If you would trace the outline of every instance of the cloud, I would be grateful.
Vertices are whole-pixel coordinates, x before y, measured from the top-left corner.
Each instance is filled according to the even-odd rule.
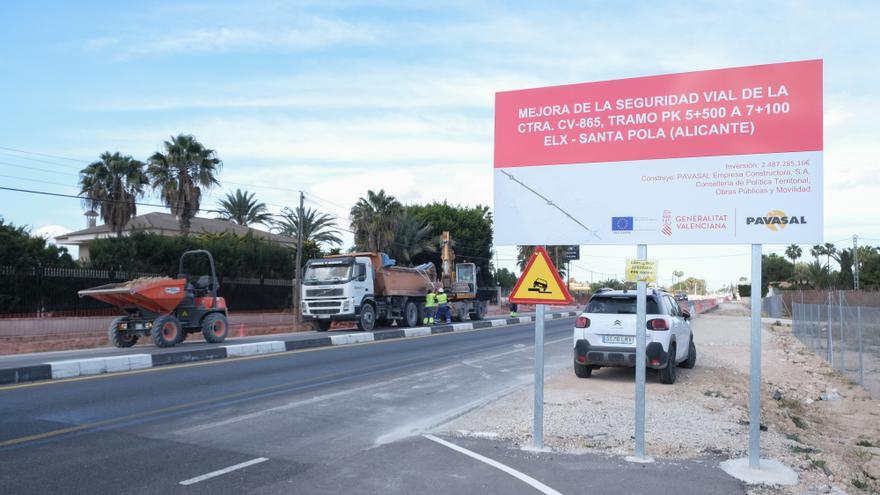
[[[180,29],[170,33],[159,31],[119,37],[101,37],[87,40],[84,47],[90,50],[111,49],[122,57],[145,55],[189,54],[193,53],[266,50],[289,51],[303,51],[338,45],[374,43],[379,37],[379,32],[368,25],[321,17],[302,15],[289,23],[266,27],[257,27],[242,25],[229,25]]]
[[[408,110],[429,108],[444,109],[448,112],[476,108],[489,110],[494,105],[494,92],[513,88],[544,85],[546,81],[534,76],[525,76],[514,72],[496,71],[440,69],[428,66],[403,67],[396,65],[372,65],[361,68],[333,68],[297,75],[218,82],[174,82],[173,88],[154,85],[134,94],[126,89],[123,93],[95,95],[95,99],[84,103],[78,109],[84,111],[115,112],[168,112],[178,110],[265,110],[306,109],[331,114],[335,111],[359,111],[363,109]]]

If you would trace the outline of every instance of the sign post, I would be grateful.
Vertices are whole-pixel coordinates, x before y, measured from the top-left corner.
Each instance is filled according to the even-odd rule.
[[[637,283],[636,318],[636,349],[635,366],[636,372],[635,395],[635,458],[639,461],[647,461],[645,446],[646,375],[646,336],[647,320],[646,316],[647,300],[647,283],[657,281],[658,265],[656,261],[647,259],[647,245],[639,244],[637,250],[637,260],[627,260],[626,271],[626,281]]]
[[[545,304],[537,304],[535,316],[535,340],[534,359],[535,357],[534,380],[535,387],[534,394],[534,412],[533,421],[534,443],[535,448],[539,449],[543,449],[543,396],[544,374],[544,326]]]
[[[534,415],[533,420],[534,446],[539,449],[543,449],[543,393],[544,371],[544,328],[546,303],[568,304],[572,303],[572,297],[563,283],[557,270],[550,259],[544,247],[539,246],[534,251],[525,269],[513,288],[509,300],[518,304],[536,304],[535,324]]]
[[[762,244],[753,244],[751,256],[751,321],[750,344],[750,374],[749,403],[749,467],[755,470],[760,469],[760,402],[761,336],[762,266]]]

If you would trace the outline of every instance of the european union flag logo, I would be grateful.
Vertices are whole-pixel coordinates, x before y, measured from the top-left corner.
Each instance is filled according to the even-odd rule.
[[[612,217],[612,231],[633,231],[633,217]]]

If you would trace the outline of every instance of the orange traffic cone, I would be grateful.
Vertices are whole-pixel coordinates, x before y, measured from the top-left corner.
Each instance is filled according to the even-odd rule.
[[[243,322],[240,326],[239,333],[239,337],[244,337],[245,335],[244,326]]]

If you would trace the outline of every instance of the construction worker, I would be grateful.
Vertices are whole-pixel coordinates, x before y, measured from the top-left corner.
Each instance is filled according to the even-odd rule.
[[[511,318],[519,316],[518,315],[518,304],[510,301],[509,306],[510,312],[510,316]]]
[[[439,288],[437,292],[437,296],[436,298],[438,306],[438,319],[444,320],[447,324],[451,322],[451,314],[450,309],[448,303],[448,297],[445,293],[443,288]]]
[[[437,298],[436,289],[429,284],[425,304],[425,312],[423,320],[423,324],[428,325],[433,325],[437,304]]]

